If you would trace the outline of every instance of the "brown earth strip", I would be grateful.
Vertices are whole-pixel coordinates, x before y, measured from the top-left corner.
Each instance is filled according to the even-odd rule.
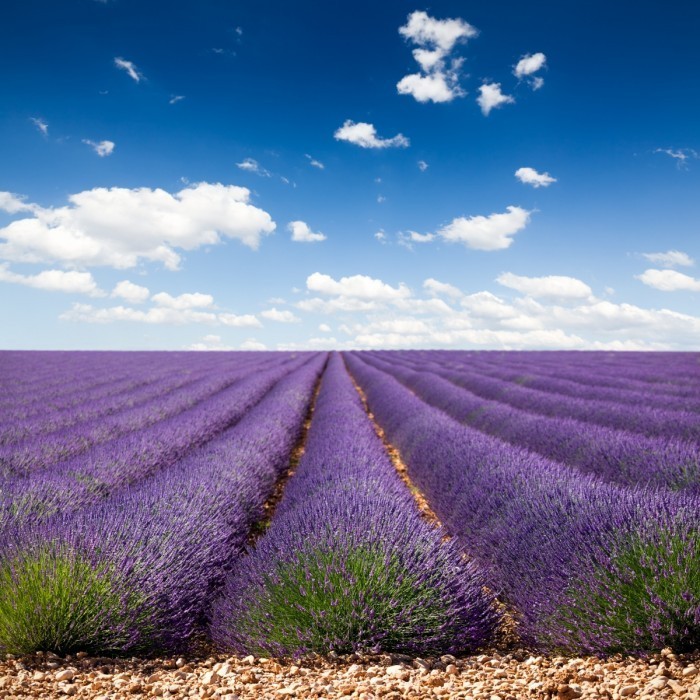
[[[378,436],[381,440],[398,474],[409,490],[412,495],[420,513],[427,522],[438,529],[442,527],[440,520],[430,506],[425,496],[410,478],[406,464],[402,459],[399,450],[390,442],[381,426],[375,421],[374,416],[369,407],[365,393],[355,380],[346,363],[345,368],[360,397],[366,412]],[[501,649],[515,649],[522,643],[517,631],[517,613],[502,602],[496,598],[495,605],[503,620],[497,633],[496,645]],[[445,529],[442,540],[447,542],[452,537]],[[465,552],[462,556],[467,560],[470,556]]]
[[[272,493],[263,506],[263,516],[253,524],[247,542],[249,547],[253,546],[258,539],[265,533],[271,522],[277,507],[282,498],[287,482],[293,476],[304,453],[307,438],[320,389],[323,376],[327,365],[326,361],[315,383],[312,395],[304,420],[302,429],[298,439],[291,453],[288,466],[279,477]]]

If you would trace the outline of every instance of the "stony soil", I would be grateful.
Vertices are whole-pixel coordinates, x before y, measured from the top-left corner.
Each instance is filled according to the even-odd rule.
[[[679,657],[666,650],[650,658],[589,658],[536,657],[520,651],[505,655],[493,653],[458,659],[448,655],[437,659],[414,659],[400,655],[355,655],[328,658],[312,657],[283,663],[263,658],[214,657],[194,659],[115,659],[78,654],[61,658],[49,653],[20,658],[8,658],[0,663],[0,699],[76,697],[104,700],[148,698],[216,698],[228,700],[298,698],[354,698],[396,700],[400,698],[453,698],[480,700],[519,700],[527,698],[570,700],[581,698],[616,700],[620,698],[680,698],[700,700],[700,653]]]

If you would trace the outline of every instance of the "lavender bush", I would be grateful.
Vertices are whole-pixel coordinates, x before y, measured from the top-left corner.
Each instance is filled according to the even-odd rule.
[[[9,652],[24,652],[48,648],[65,652],[86,649],[103,653],[150,652],[181,649],[198,626],[209,598],[242,549],[252,525],[262,515],[262,507],[298,438],[314,385],[326,359],[323,355],[302,357],[302,367],[282,378],[269,394],[239,422],[168,469],[89,508],[56,515],[37,525],[17,524],[0,544],[0,649]]]
[[[519,616],[524,638],[545,648],[564,649],[571,652],[658,649],[659,639],[679,650],[698,644],[696,627],[665,622],[667,610],[677,610],[676,621],[697,619],[697,597],[693,597],[687,572],[697,567],[697,533],[700,526],[700,499],[670,492],[626,488],[606,483],[497,440],[457,422],[423,402],[393,378],[364,363],[355,353],[346,357],[355,378],[366,391],[370,407],[392,442],[400,449],[412,477],[464,550],[474,555],[490,574],[491,583]],[[640,584],[650,603],[644,616],[651,625],[665,624],[665,632],[654,637],[631,637],[623,628],[613,632],[613,644],[588,625],[587,616],[593,614],[582,597],[578,615],[561,616],[565,595],[588,583],[587,593],[593,600],[604,593],[596,581],[613,580],[627,550],[643,569],[646,557],[654,557],[652,571],[665,569],[668,598],[661,604],[653,573],[642,577]],[[659,541],[677,536],[677,555],[665,559],[653,554],[663,551],[660,545],[630,549],[628,536],[646,522],[660,531]],[[624,579],[620,579],[615,595],[616,604],[624,616],[634,621],[637,597],[626,594]],[[584,578],[591,562],[597,562],[608,574],[600,573]]]
[[[498,620],[491,595],[483,590],[483,578],[474,563],[464,561],[451,543],[441,543],[442,533],[423,522],[409,493],[397,475],[362,406],[338,355],[334,355],[324,376],[303,458],[288,485],[266,536],[233,570],[211,612],[213,640],[223,649],[245,653],[297,655],[310,651],[349,651],[363,649],[401,650],[414,653],[461,652],[473,650],[492,640]]]

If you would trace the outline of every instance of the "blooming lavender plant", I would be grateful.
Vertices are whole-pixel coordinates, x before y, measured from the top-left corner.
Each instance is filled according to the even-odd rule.
[[[657,649],[661,641],[679,650],[698,645],[697,627],[689,623],[698,618],[696,590],[689,583],[698,565],[697,533],[700,528],[700,499],[688,495],[613,485],[575,471],[460,424],[433,407],[428,406],[396,380],[365,363],[357,354],[348,354],[346,358],[353,375],[367,393],[370,409],[400,451],[414,480],[457,541],[486,568],[492,584],[519,616],[523,638],[542,647],[562,649],[570,652]],[[633,622],[625,629],[610,624],[610,635],[599,636],[601,626],[611,622],[586,604],[606,594],[623,618]],[[639,589],[644,590],[645,615],[637,615],[637,589],[615,573],[634,564]],[[630,544],[630,533],[640,532],[642,522],[659,531],[657,540],[642,539],[643,545]],[[646,623],[659,629],[652,637],[630,635],[628,631]],[[577,615],[562,614],[576,589],[581,591]],[[659,584],[655,573],[664,570],[664,597],[659,595]],[[674,542],[674,555],[665,556],[663,542]],[[618,580],[617,587],[606,591],[601,583]],[[598,568],[589,576],[584,575],[593,561]],[[673,609],[674,617],[665,617]]]
[[[441,543],[442,533],[422,520],[409,493],[397,475],[362,406],[338,355],[334,355],[324,376],[304,454],[266,534],[248,556],[236,564],[211,612],[212,639],[223,649],[246,653],[296,655],[311,651],[323,652],[368,649],[401,650],[415,653],[460,652],[476,649],[492,639],[498,620],[491,595],[484,591],[482,575],[474,564],[463,560],[452,543]]]
[[[262,516],[264,500],[270,495],[300,433],[313,388],[326,359],[322,354],[300,357],[301,367],[283,376],[266,397],[236,424],[174,465],[131,488],[121,490],[96,505],[73,512],[61,512],[38,524],[16,523],[0,544],[0,650],[23,653],[40,649],[69,652],[81,649],[104,653],[150,652],[181,649],[199,625],[207,602],[225,573],[241,552],[253,522]]]
[[[432,372],[416,371],[386,361],[380,357],[369,357],[366,361],[397,378],[426,402],[441,409],[457,420],[513,444],[525,447],[554,460],[612,481],[632,486],[646,485],[700,491],[700,446],[674,438],[649,437],[572,419],[556,418],[530,412],[502,403],[482,398]]]

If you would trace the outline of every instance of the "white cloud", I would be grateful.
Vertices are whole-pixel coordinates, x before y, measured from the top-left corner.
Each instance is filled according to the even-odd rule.
[[[263,311],[260,314],[263,318],[280,323],[295,323],[300,322],[301,319],[288,310],[279,310],[274,307]]]
[[[328,324],[322,323],[318,327],[321,332],[331,332],[332,330],[330,326]]]
[[[79,303],[73,304],[72,308],[59,316],[61,320],[77,322],[102,324],[118,322],[134,322],[155,325],[175,325],[198,324],[238,327],[260,327],[261,323],[254,315],[239,315],[224,313],[218,314],[211,310],[204,310],[193,305],[188,307],[186,303],[176,303],[172,305],[167,304],[144,309],[137,309],[121,305],[101,308]],[[174,298],[169,295],[164,296],[177,300],[189,295],[182,295]]]
[[[547,187],[558,180],[547,173],[538,173],[535,169],[528,167],[522,167],[515,171],[515,177],[523,183],[531,185],[536,188],[543,187]]]
[[[30,120],[36,127],[44,136],[48,136],[48,125],[46,121],[41,118],[35,117],[31,117]]]
[[[265,344],[253,338],[249,338],[243,342],[240,346],[240,350],[251,351],[263,351],[267,349]]]
[[[518,276],[512,273],[504,273],[495,278],[498,283],[532,297],[556,300],[578,300],[589,299],[593,296],[591,288],[582,281],[572,277],[554,275],[539,277]]]
[[[481,291],[465,296],[461,301],[461,306],[468,310],[470,317],[492,319],[507,319],[516,316],[517,312],[514,307],[508,304],[501,298],[488,291]]]
[[[224,344],[220,336],[211,334],[210,334],[203,337],[201,341],[192,344],[186,347],[187,350],[200,351],[231,351],[236,349],[235,347]]]
[[[700,280],[674,270],[667,269],[663,270],[649,269],[635,277],[646,285],[662,291],[700,291]]]
[[[400,133],[391,138],[381,138],[377,136],[376,129],[373,124],[362,122],[355,123],[351,120],[346,120],[343,125],[335,131],[334,136],[336,140],[346,141],[364,148],[409,147],[410,141]]]
[[[520,59],[514,68],[513,74],[520,79],[528,78],[543,68],[546,63],[546,57],[544,53],[539,52],[534,54],[526,54]],[[531,78],[528,82],[534,90],[538,90],[543,86],[544,82],[543,78],[537,76]]]
[[[446,53],[450,52],[458,41],[477,36],[479,31],[461,18],[440,20],[431,17],[424,11],[415,11],[408,16],[406,25],[399,28],[401,35],[420,46],[431,46]]]
[[[423,160],[419,160],[418,163],[418,168],[423,172],[427,170],[429,166],[427,162]]]
[[[235,164],[239,169],[256,174],[262,177],[271,177],[271,173],[260,165],[255,159],[251,158],[246,158],[241,162]]]
[[[185,99],[185,95],[172,95],[170,99],[169,100],[169,104],[172,105],[177,103]]]
[[[501,83],[488,83],[480,86],[479,90],[480,94],[476,101],[479,105],[484,116],[487,116],[493,109],[498,108],[505,104],[512,104],[516,100],[511,96],[506,95],[501,92]]]
[[[336,280],[328,275],[317,272],[310,275],[307,279],[306,285],[308,290],[313,292],[352,299],[376,301],[389,301],[406,298],[412,295],[410,291],[402,282],[398,287],[393,287],[380,280],[363,275],[354,275]]]
[[[406,24],[398,29],[402,36],[419,47],[413,50],[413,56],[421,68],[421,72],[404,76],[397,84],[398,94],[411,94],[418,102],[427,102],[444,103],[466,94],[459,86],[459,70],[462,63],[462,59],[453,59],[447,67],[446,62],[456,43],[476,36],[478,32],[473,26],[461,19],[452,19],[438,20],[421,11],[415,11],[409,15]]]
[[[506,213],[495,213],[488,216],[477,216],[456,218],[449,224],[437,232],[445,240],[451,242],[460,242],[473,249],[487,251],[507,249],[513,242],[512,236],[524,228],[528,224],[531,212],[516,206],[508,206]]]
[[[83,139],[83,143],[91,146],[98,156],[103,157],[111,155],[114,150],[115,146],[114,142],[108,140],[104,140],[99,142],[95,142],[91,140],[87,139]]]
[[[12,283],[47,291],[58,291],[73,294],[84,294],[94,297],[100,297],[105,295],[89,272],[85,272],[54,270],[45,270],[33,275],[24,275],[10,271],[8,263],[0,263],[0,282]]]
[[[418,73],[406,75],[397,83],[397,93],[411,95],[419,102],[423,103],[431,101],[437,103],[451,102],[454,98],[467,94],[458,86],[458,72],[454,70],[449,70],[444,72],[440,71],[425,75]]]
[[[223,325],[234,327],[262,327],[261,323],[253,314],[246,314],[238,315],[230,313],[220,313],[218,316],[218,321]]]
[[[642,253],[642,256],[651,262],[662,265],[664,267],[674,267],[679,266],[690,267],[694,266],[695,262],[687,253],[676,250],[671,250],[661,253]]]
[[[143,303],[149,298],[150,292],[148,288],[135,284],[127,280],[122,280],[116,284],[110,296],[114,298],[121,298],[131,303]]]
[[[212,307],[214,303],[213,295],[199,293],[185,293],[175,297],[165,292],[160,292],[152,296],[151,300],[157,305],[163,307],[181,310],[187,309]]]
[[[380,194],[377,197],[377,203],[381,204],[385,202],[386,201],[386,197],[384,195]]]
[[[139,71],[133,62],[124,59],[120,57],[114,57],[114,64],[120,69],[125,71],[135,82],[139,83],[145,77]]]
[[[697,159],[700,155],[694,149],[686,148],[675,149],[671,148],[658,148],[653,152],[666,154],[677,162],[677,166],[681,169],[687,167],[687,161],[690,159]]]
[[[413,231],[408,231],[408,238],[411,242],[420,243],[427,243],[433,241],[436,235],[431,233],[423,234]]]
[[[327,239],[326,234],[312,232],[308,225],[304,221],[297,220],[289,223],[287,228],[292,234],[292,240],[296,242],[320,242]]]
[[[423,286],[424,289],[433,296],[446,296],[453,299],[459,299],[464,296],[463,292],[455,286],[448,283],[441,282],[432,278],[429,278],[424,281]]]
[[[10,214],[14,214],[25,211],[33,212],[39,209],[35,204],[26,202],[26,198],[4,191],[0,191],[0,210]]]
[[[33,217],[16,220],[0,230],[0,258],[24,262],[60,262],[66,265],[85,266],[106,265],[121,269],[134,267],[142,260],[161,262],[170,270],[178,269],[181,259],[177,249],[188,250],[219,243],[228,238],[235,239],[256,250],[263,236],[271,233],[276,226],[267,212],[249,204],[250,190],[240,187],[202,182],[192,185],[174,194],[158,189],[97,188],[70,195],[68,206],[44,208],[34,204],[27,204],[11,193],[0,193],[0,207],[11,213],[30,211]]]
[[[325,165],[319,161],[308,154],[305,154],[305,156],[309,161],[309,163],[311,166],[321,170],[325,169]]]

